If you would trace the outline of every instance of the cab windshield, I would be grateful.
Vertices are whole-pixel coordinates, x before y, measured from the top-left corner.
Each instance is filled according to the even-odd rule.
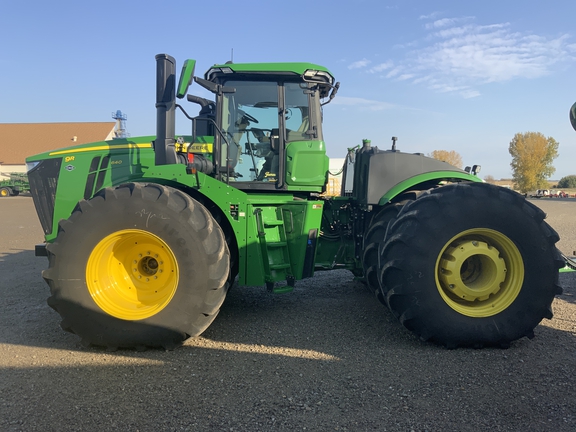
[[[230,180],[240,181],[277,182],[279,174],[279,158],[281,151],[291,142],[313,139],[310,132],[309,98],[310,92],[307,84],[252,81],[227,81],[226,86],[235,88],[236,92],[224,94],[222,104],[222,130],[226,140],[222,140],[222,157],[221,166],[231,169]]]

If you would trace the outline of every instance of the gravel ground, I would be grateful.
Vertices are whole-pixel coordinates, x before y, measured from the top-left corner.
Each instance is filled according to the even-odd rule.
[[[126,350],[111,352],[95,348],[82,348],[77,337],[59,329],[59,316],[47,306],[48,288],[39,274],[47,265],[46,259],[34,257],[33,245],[42,241],[42,232],[30,197],[0,198],[0,308],[0,431],[57,431],[98,430],[150,431],[203,430],[230,431],[280,430],[479,431],[575,431],[576,423],[576,273],[563,273],[560,278],[565,292],[554,301],[555,318],[536,327],[534,340],[520,339],[508,349],[448,350],[420,341],[406,330],[345,271],[320,272],[312,279],[298,282],[292,295],[270,295],[262,288],[237,287],[230,293],[217,320],[201,337],[187,341],[183,347],[167,352],[156,350],[141,352]],[[549,215],[549,222],[560,234],[559,250],[571,256],[576,249],[576,201],[535,200]]]

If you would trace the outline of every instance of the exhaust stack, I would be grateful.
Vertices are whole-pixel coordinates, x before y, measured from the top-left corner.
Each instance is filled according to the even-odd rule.
[[[177,159],[175,149],[175,94],[176,81],[175,72],[176,63],[174,58],[166,54],[159,54],[155,56],[157,64],[156,85],[156,103],[157,115],[156,138],[153,144],[155,152],[155,165],[160,165],[173,164],[177,163]]]

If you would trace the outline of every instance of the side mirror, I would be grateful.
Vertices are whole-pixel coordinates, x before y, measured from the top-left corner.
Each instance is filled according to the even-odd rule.
[[[571,107],[570,112],[570,121],[575,131],[576,129],[576,103]]]
[[[187,94],[189,87],[193,80],[194,74],[195,65],[196,61],[191,59],[189,59],[184,62],[181,72],[178,86],[177,91],[177,97],[181,99]]]

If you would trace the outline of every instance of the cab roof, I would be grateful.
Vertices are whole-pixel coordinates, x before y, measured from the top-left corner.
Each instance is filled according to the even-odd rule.
[[[334,81],[334,77],[327,68],[316,64],[303,62],[260,63],[233,63],[229,62],[224,64],[217,64],[211,67],[205,74],[205,79],[212,81],[217,78],[224,77],[228,78],[228,75],[236,73],[244,75],[249,74],[297,75],[302,77],[304,81],[316,82],[333,85]]]

